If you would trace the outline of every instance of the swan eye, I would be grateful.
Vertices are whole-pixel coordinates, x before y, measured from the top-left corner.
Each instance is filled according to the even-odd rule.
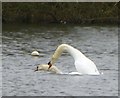
[[[42,70],[42,67],[38,67],[37,65],[37,70]]]

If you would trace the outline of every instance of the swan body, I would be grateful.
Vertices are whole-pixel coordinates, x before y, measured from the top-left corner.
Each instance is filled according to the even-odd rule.
[[[48,64],[40,64],[42,65],[37,65],[37,69],[36,67],[35,71],[46,71],[57,74],[64,74],[67,75],[65,74],[76,75],[83,75],[81,73],[77,72],[64,73],[55,66],[51,66],[50,69]],[[49,68],[49,69],[48,70],[48,68]]]
[[[76,49],[73,47],[67,44],[61,44],[61,46],[60,44],[51,58],[50,63],[47,65],[51,64],[52,65],[57,61],[60,56],[61,56],[62,52],[66,51],[73,57],[75,62],[74,63],[75,67],[77,71],[77,73],[83,74],[87,74],[98,75],[100,74],[96,66],[93,61],[92,61],[88,58],[82,53],[77,49]]]
[[[34,51],[30,54],[33,56],[39,56],[40,55],[38,51]]]
[[[38,65],[36,70],[34,71],[47,71],[58,74],[62,74],[62,72],[55,66],[51,66],[50,69],[48,64],[40,64],[42,65]],[[48,68],[49,68],[49,69],[48,70]]]

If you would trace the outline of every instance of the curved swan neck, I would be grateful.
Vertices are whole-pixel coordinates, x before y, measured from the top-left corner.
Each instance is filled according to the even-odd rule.
[[[63,45],[58,46],[51,59],[50,63],[53,64],[54,64],[56,60],[60,57],[62,53],[65,49],[65,45],[61,44]]]
[[[58,47],[53,55],[51,59],[51,64],[54,64],[57,59],[61,56],[62,52],[66,50],[66,51],[70,53],[70,54],[74,59],[78,59],[77,58],[79,54],[79,58],[81,55],[83,58],[84,55],[78,50],[69,45],[65,44],[62,44],[59,46]]]

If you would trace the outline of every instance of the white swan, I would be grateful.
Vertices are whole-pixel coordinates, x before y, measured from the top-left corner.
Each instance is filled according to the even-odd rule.
[[[78,50],[71,46],[67,44],[62,44],[59,46],[58,47],[55,52],[51,58],[50,62],[48,63],[49,67],[48,70],[51,66],[52,68],[52,66],[61,55],[64,50],[65,52],[65,50],[70,53],[70,54],[74,59],[75,62],[74,62],[77,72],[74,72],[80,74],[84,74],[99,75],[100,74],[96,66],[93,61],[92,61],[89,59],[83,54]]]
[[[39,56],[40,55],[38,51],[34,51],[30,54],[33,56]]]
[[[65,73],[64,73],[55,66],[54,65],[49,68],[49,65],[47,64],[40,64],[42,65],[37,65],[36,69],[35,70],[35,71],[39,71],[43,72],[41,71],[46,71],[57,74],[65,74],[68,75],[66,74],[75,75],[81,75],[81,74],[77,72]]]
[[[42,65],[37,65],[37,69],[36,67],[35,71],[47,71],[58,74],[64,74],[55,66],[51,66],[50,69],[48,64],[40,64]]]

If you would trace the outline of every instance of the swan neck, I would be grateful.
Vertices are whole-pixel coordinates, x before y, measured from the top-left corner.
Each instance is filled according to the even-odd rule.
[[[71,46],[67,46],[66,50],[74,59],[75,60],[79,58],[80,60],[80,58],[83,54],[78,50]],[[79,56],[79,57],[78,58],[78,56]]]
[[[74,48],[73,47],[66,44],[63,44],[59,46],[58,47],[53,55],[51,59],[51,64],[54,64],[57,59],[61,56],[62,52],[67,51],[74,59],[75,61],[78,57],[78,55],[79,57],[82,53],[78,50]]]

